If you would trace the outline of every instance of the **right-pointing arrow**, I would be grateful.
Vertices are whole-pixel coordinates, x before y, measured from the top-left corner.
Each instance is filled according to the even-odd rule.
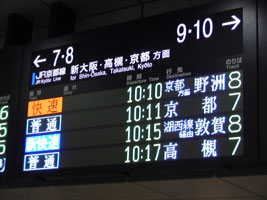
[[[222,26],[226,26],[233,25],[232,29],[230,30],[235,30],[240,23],[241,21],[239,18],[234,15],[231,16],[234,21],[226,22],[222,24]]]

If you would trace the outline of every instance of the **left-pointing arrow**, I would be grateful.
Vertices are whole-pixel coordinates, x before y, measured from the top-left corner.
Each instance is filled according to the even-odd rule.
[[[230,30],[235,30],[240,23],[241,21],[239,18],[234,15],[231,16],[234,21],[226,22],[222,24],[222,26],[226,26],[233,25],[232,29]]]
[[[45,57],[44,59],[40,59],[39,60],[40,56],[39,54],[35,59],[33,63],[34,63],[34,64],[38,69],[40,67],[39,63],[46,62],[46,61]]]

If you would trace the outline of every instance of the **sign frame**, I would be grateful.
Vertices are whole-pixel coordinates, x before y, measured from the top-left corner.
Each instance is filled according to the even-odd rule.
[[[253,0],[236,0],[234,1],[222,1],[198,7],[183,10],[167,14],[159,15],[152,19],[160,23],[164,19],[177,15],[182,16],[188,12],[196,13],[200,16],[209,13],[216,13],[243,7],[243,55],[245,62],[243,65],[244,74],[244,120],[251,124],[244,124],[246,132],[244,135],[245,140],[244,147],[244,156],[234,159],[222,158],[211,160],[198,160],[198,165],[196,168],[195,160],[178,161],[177,163],[153,163],[149,165],[143,163],[126,166],[109,166],[93,167],[76,170],[72,169],[61,169],[53,171],[39,172],[22,172],[23,154],[25,133],[22,131],[18,140],[18,164],[16,170],[19,176],[24,176],[31,175],[41,177],[53,176],[57,175],[62,176],[77,174],[75,175],[89,174],[89,175],[105,173],[121,177],[122,180],[139,178],[143,176],[148,177],[154,176],[160,170],[164,171],[169,170],[174,172],[178,169],[182,171],[187,169],[189,165],[192,169],[202,171],[217,171],[224,167],[243,168],[250,164],[257,164],[258,160],[258,126],[257,128],[258,113],[257,86],[258,88],[257,77],[257,42],[256,5]],[[144,19],[117,25],[107,27],[82,33],[57,38],[28,45],[25,48],[22,77],[21,98],[19,121],[20,130],[26,130],[26,114],[30,80],[31,76],[29,72],[33,61],[32,52],[36,52],[45,49],[55,48],[75,42],[76,43],[84,41],[88,39],[98,41],[102,38],[112,39],[112,37],[118,33],[114,29],[124,26],[124,29],[120,29],[122,34],[128,34],[131,26],[136,26],[140,28],[144,27],[152,18],[149,17]]]

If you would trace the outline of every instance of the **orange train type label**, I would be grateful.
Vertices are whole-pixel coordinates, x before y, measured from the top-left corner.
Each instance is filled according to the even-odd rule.
[[[30,101],[28,103],[28,108],[27,117],[32,117],[46,115],[61,113],[62,112],[63,98],[64,97],[58,97],[56,98],[44,99],[40,100]]]

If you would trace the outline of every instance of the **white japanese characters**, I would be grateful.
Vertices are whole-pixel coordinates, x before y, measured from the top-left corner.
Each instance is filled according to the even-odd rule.
[[[178,104],[179,106],[179,103],[177,102],[170,101],[170,102],[169,104],[165,104],[165,106],[167,109],[167,111],[164,117],[165,118],[170,118],[177,117],[178,115],[177,111],[176,110]]]
[[[37,164],[39,163],[39,156],[37,155],[31,155],[29,158],[28,162],[29,166],[29,170],[30,168],[32,170],[37,168]]]
[[[46,156],[45,154],[44,164],[45,162],[44,167],[45,168],[52,169],[56,167],[56,162],[55,164],[56,159],[55,161],[55,155],[54,154],[50,154],[50,156],[48,153]]]
[[[224,156],[225,152],[224,148],[232,148],[232,153],[227,156],[234,156],[238,153],[240,154],[242,135],[242,116],[239,109],[242,108],[242,81],[242,73],[237,71],[215,74],[202,76],[185,78],[169,79],[164,82],[151,83],[142,85],[138,85],[127,88],[127,100],[126,119],[127,127],[125,130],[125,141],[127,145],[125,149],[126,156],[125,163],[129,163],[146,162],[162,160],[171,162],[176,160],[190,158],[211,158]],[[142,54],[133,54],[131,62],[137,64],[153,57],[147,51]],[[164,54],[155,53],[154,58],[159,58]],[[134,76],[128,75],[126,80],[132,80]],[[136,77],[142,79],[142,74],[137,74]],[[169,68],[166,73],[172,73]]]
[[[193,119],[188,119],[173,121],[175,120],[171,121],[164,122],[164,133],[178,133],[177,137],[182,138],[191,138],[196,137],[211,136],[221,134],[226,134],[226,117],[215,117],[210,120],[206,118],[199,118],[195,120]]]
[[[58,68],[44,71],[39,71],[37,75],[34,71],[32,74],[32,79],[31,84],[34,85],[38,85],[42,84],[43,85],[48,83],[57,82],[61,81],[62,79],[66,74],[66,67],[60,67],[62,68]]]
[[[203,153],[203,157],[206,158],[212,157],[216,157],[218,156],[217,151],[217,140],[204,140],[202,144],[202,148],[201,152]]]
[[[197,92],[205,93],[207,89],[207,85],[209,84],[208,78],[209,80],[209,76],[204,76],[206,77],[201,77],[195,78],[194,84],[195,90],[194,88],[194,93],[199,93]]]
[[[210,114],[214,112],[217,108],[217,104],[216,101],[217,97],[215,96],[209,97],[207,96],[203,99],[202,104],[203,106],[202,107],[204,114]]]
[[[34,152],[42,151],[59,150],[60,148],[60,134],[50,134],[49,135],[45,135],[26,137],[25,152],[29,153]]]
[[[79,80],[92,78],[96,77],[105,76],[132,71],[138,70],[142,70],[153,67],[153,62],[158,60],[170,58],[170,49],[164,49],[164,50],[153,52],[149,51],[145,51],[140,53],[134,53],[126,57],[122,56],[112,57],[107,58],[103,60],[97,60],[86,62],[79,64],[74,64],[70,66],[70,81],[75,81]]]
[[[165,111],[163,126],[163,132],[167,135],[172,134],[176,139],[168,145],[163,146],[167,149],[164,152],[164,160],[176,158],[176,153],[175,146],[171,144],[179,140],[188,141],[194,138],[200,140],[202,137],[201,150],[202,156],[205,158],[218,156],[217,144],[222,140],[220,139],[214,139],[220,135],[220,138],[228,136],[230,141],[237,141],[236,145],[233,151],[232,155],[235,155],[236,151],[240,144],[241,138],[240,136],[236,137],[231,137],[230,133],[240,133],[242,130],[242,118],[239,114],[225,115],[218,116],[218,114],[227,106],[222,104],[220,99],[226,90],[230,90],[228,96],[232,98],[232,102],[228,109],[231,112],[235,111],[240,100],[242,92],[236,91],[232,93],[231,90],[238,90],[242,85],[241,73],[238,71],[234,71],[235,72],[208,75],[204,76],[196,77],[174,79],[166,81],[164,90],[165,94],[171,95],[170,101],[164,105]],[[189,96],[194,97],[195,101],[199,105],[191,105],[196,109],[193,111],[204,117],[192,118],[194,117],[188,118],[183,116],[191,115],[182,110],[188,110],[190,113],[190,108],[184,108],[186,100]],[[179,142],[182,153],[183,143]],[[175,93],[178,98],[172,98]],[[196,110],[197,107],[200,110]]]
[[[153,52],[148,50],[141,52],[135,52],[128,56],[124,56],[120,55],[113,57],[108,57],[102,60],[90,60],[79,63],[74,63],[74,48],[71,46],[66,49],[66,54],[62,54],[62,49],[56,49],[52,51],[55,56],[53,65],[47,70],[42,70],[41,67],[35,67],[32,73],[31,85],[43,85],[56,82],[59,83],[65,80],[74,81],[93,78],[97,77],[108,76],[115,74],[129,72],[138,70],[142,70],[153,67],[154,63],[160,60],[170,58],[171,54],[171,50],[169,49],[158,50]],[[61,61],[59,63],[60,58],[65,58],[65,63],[63,67]],[[64,66],[67,64],[69,66]]]
[[[220,91],[224,91],[226,88],[226,75],[224,72],[223,74],[207,76],[197,77],[194,80],[194,93],[205,93],[209,91],[215,92]]]
[[[185,79],[178,79],[174,80],[170,80],[167,82],[165,82],[165,92],[169,93],[174,91],[178,93],[177,94],[178,97],[189,96],[191,95],[191,89],[189,88],[185,88]]]
[[[28,135],[25,140],[25,151],[26,155],[24,157],[24,166],[23,171],[33,171],[40,170],[57,169],[59,166],[59,154],[58,150],[60,150],[61,133],[62,115],[49,115],[49,116],[34,118],[30,118],[27,120],[26,131],[26,135]],[[36,154],[36,152],[47,152],[45,153],[40,153]],[[56,152],[50,152],[52,151],[58,151]]]
[[[46,170],[47,170],[60,168],[59,167],[59,152],[54,152],[50,153],[46,153],[36,154],[25,155],[23,170],[26,171]]]
[[[177,149],[176,149],[178,145],[177,143],[169,143],[168,145],[164,145],[165,149],[164,154],[164,160],[170,160],[168,159],[176,160],[177,158]]]
[[[42,117],[36,118],[32,118],[27,120],[26,134],[28,135],[33,134],[48,133],[61,131],[61,125],[62,115],[56,115],[52,116]]]

